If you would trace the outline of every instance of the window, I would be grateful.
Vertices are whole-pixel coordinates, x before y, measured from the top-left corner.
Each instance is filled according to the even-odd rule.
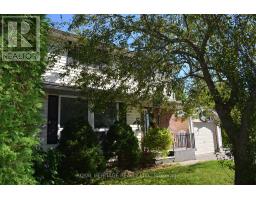
[[[65,123],[76,118],[80,117],[84,118],[85,121],[88,121],[88,103],[87,101],[83,99],[75,98],[61,97],[61,103],[60,122],[60,126],[64,128],[65,127]]]
[[[101,111],[95,111],[94,116],[94,127],[97,128],[108,128],[116,121],[117,117],[117,108],[116,103],[111,103],[113,104],[109,104],[107,108],[105,110]]]

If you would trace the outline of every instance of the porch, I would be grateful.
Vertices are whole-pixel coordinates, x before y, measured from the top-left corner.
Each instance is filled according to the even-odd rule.
[[[185,161],[190,160],[194,160],[196,159],[195,154],[195,140],[194,133],[178,133],[180,134],[175,134],[174,139],[174,161],[177,162]]]
[[[195,153],[195,142],[194,133],[181,133],[177,134],[174,134],[174,140],[173,149],[170,151],[168,156],[164,158],[160,158],[156,160],[156,164],[166,164],[174,162],[179,162],[191,160],[196,160]]]

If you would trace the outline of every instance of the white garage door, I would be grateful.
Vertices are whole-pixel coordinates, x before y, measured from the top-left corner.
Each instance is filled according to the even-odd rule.
[[[195,141],[196,154],[200,154],[213,153],[215,150],[215,143],[214,145],[215,137],[215,129],[216,127],[214,123],[197,122],[193,122],[194,127]]]

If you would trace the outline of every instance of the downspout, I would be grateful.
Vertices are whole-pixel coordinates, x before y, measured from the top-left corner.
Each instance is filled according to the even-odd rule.
[[[192,117],[189,117],[189,133],[191,134],[193,131],[193,124]]]
[[[193,140],[192,142],[192,135],[194,132],[193,121],[192,117],[189,117],[189,131],[190,137],[191,147],[195,148],[194,144],[193,146],[194,142]]]
[[[223,148],[222,144],[223,146],[222,141],[221,129],[219,125],[217,125],[219,124],[215,122],[216,126],[216,130],[217,144],[217,151],[221,151],[221,149]],[[214,115],[218,118],[219,118],[217,112],[213,110],[214,111],[212,111]]]
[[[221,151],[222,147],[222,141],[221,130],[220,126],[216,125],[217,137],[218,151]]]

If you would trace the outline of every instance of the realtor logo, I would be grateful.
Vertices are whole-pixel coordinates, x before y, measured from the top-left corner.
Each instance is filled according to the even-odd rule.
[[[3,16],[2,19],[2,61],[40,61],[40,16]]]

